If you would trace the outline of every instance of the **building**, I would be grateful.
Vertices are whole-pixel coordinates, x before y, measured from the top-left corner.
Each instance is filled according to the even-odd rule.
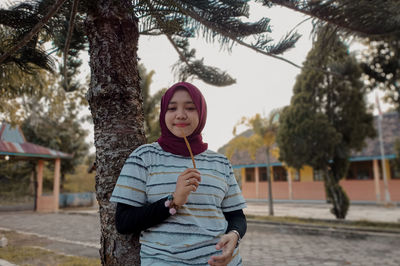
[[[368,202],[383,202],[385,194],[379,138],[366,139],[366,145],[361,151],[353,152],[350,158],[350,167],[347,175],[339,182],[348,195],[351,201]],[[298,171],[294,169],[290,169],[285,166],[279,161],[275,157],[271,156],[270,172],[272,175],[272,193],[274,199],[291,200],[326,200],[325,191],[321,173],[314,171],[310,166],[305,166]],[[235,153],[231,158],[232,164],[234,169],[240,169],[241,176],[240,180],[243,194],[246,199],[268,199],[268,187],[266,171],[266,155],[264,149],[258,149],[255,159],[251,158],[247,151],[240,151]],[[384,114],[382,122],[383,140],[385,153],[384,167],[386,168],[388,189],[390,196],[392,202],[400,202],[400,172],[393,167],[393,162],[396,158],[395,150],[394,146],[396,139],[400,140],[400,118],[397,112]],[[376,130],[378,127],[378,117],[375,117],[374,122]]]
[[[72,155],[68,154],[41,146],[26,141],[25,137],[20,127],[12,127],[6,123],[2,123],[0,126],[0,160],[34,160],[37,164],[36,172],[37,174],[36,178],[37,182],[36,195],[36,211],[41,212],[54,212],[58,210],[59,206],[60,182],[60,175],[61,159],[67,159],[72,158]],[[51,195],[43,195],[43,174],[44,160],[53,161],[55,165],[54,170],[54,174],[53,191]]]

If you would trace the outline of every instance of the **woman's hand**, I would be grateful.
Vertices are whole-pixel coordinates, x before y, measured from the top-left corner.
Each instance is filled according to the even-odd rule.
[[[173,194],[174,199],[173,200],[174,204],[180,206],[184,205],[187,201],[190,193],[196,191],[201,181],[200,172],[196,169],[192,168],[188,168],[183,172],[179,175],[178,179],[177,179],[175,192]]]
[[[229,234],[224,234],[221,238],[219,242],[217,243],[216,248],[218,250],[222,249],[222,254],[217,256],[213,256],[209,259],[208,263],[213,266],[224,266],[228,264],[232,259],[233,253],[238,241],[238,237],[235,233],[231,232],[227,233]]]

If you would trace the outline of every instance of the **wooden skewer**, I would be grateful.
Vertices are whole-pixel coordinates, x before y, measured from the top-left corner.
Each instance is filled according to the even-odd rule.
[[[189,143],[184,133],[183,129],[181,129],[181,132],[185,142],[190,154],[192,161],[194,169],[195,167],[196,169],[196,166],[193,154]]]

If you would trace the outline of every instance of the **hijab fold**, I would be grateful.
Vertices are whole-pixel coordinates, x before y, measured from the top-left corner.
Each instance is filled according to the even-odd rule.
[[[175,84],[166,91],[161,100],[160,116],[159,118],[161,129],[161,135],[157,142],[159,143],[163,150],[177,155],[190,156],[190,154],[183,137],[176,137],[167,127],[165,121],[165,115],[167,111],[168,105],[174,94],[178,90],[183,89],[187,91],[191,97],[194,104],[195,104],[199,118],[199,123],[197,127],[191,135],[187,137],[194,155],[204,152],[208,148],[208,144],[203,142],[201,134],[206,122],[207,108],[205,100],[199,89],[190,83],[184,82],[180,82]]]

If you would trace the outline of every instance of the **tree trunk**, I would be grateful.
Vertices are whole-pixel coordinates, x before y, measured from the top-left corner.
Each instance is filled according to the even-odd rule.
[[[324,181],[326,193],[328,200],[330,200],[333,205],[332,210],[331,208],[331,213],[334,214],[337,219],[345,219],[349,206],[349,200],[346,194],[342,188],[339,183],[339,179],[335,178],[327,169],[325,169],[324,174]]]
[[[127,156],[137,147],[145,142],[143,124],[144,120],[137,62],[137,48],[139,35],[137,21],[132,11],[132,2],[128,0],[113,1],[109,0],[99,0],[92,3],[88,11],[85,27],[89,43],[89,48],[91,75],[91,81],[87,96],[94,124],[94,142],[96,149],[96,194],[100,209],[101,235],[101,242],[100,257],[103,265],[140,265],[138,236],[129,235],[124,236],[117,233],[114,224],[115,204],[109,202],[110,197],[121,169]]]

